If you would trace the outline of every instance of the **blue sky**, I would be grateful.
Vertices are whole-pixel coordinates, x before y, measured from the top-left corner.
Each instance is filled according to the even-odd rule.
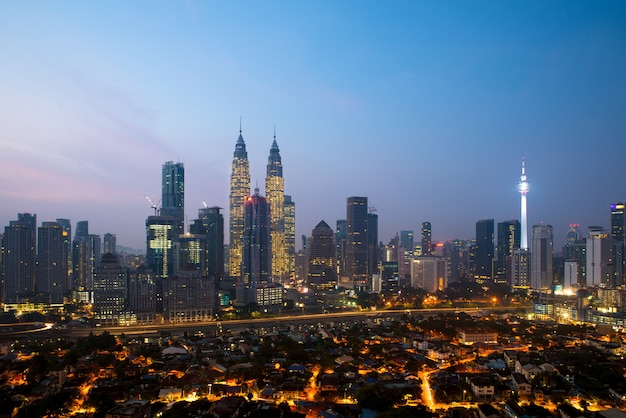
[[[171,160],[186,164],[186,216],[192,222],[203,203],[222,206],[227,217],[230,167],[241,117],[254,185],[264,186],[265,168],[275,126],[284,166],[285,190],[296,202],[298,235],[307,234],[322,219],[332,226],[345,215],[346,197],[365,194],[379,215],[379,237],[385,242],[402,229],[418,230],[422,221],[431,221],[434,239],[473,238],[477,219],[519,219],[518,183],[521,157],[524,153],[531,187],[528,197],[529,225],[544,222],[554,226],[556,247],[563,244],[569,223],[609,226],[609,203],[626,200],[624,158],[626,154],[626,3],[619,1],[447,1],[302,1],[135,1],[131,2],[25,1],[0,3],[0,165],[0,225],[4,226],[20,212],[37,213],[39,222],[59,218],[89,221],[92,234],[116,233],[119,244],[139,248],[145,247],[145,218],[153,212],[143,194],[159,200],[161,163]]]

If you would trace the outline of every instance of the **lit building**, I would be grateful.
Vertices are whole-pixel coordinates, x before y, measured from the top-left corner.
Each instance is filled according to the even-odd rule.
[[[296,268],[296,242],[295,238],[296,234],[295,227],[296,222],[295,219],[296,214],[295,203],[290,195],[284,195],[284,216],[285,238],[285,245],[287,253],[287,270],[290,277],[294,277]]]
[[[368,236],[368,201],[367,197],[349,197],[347,200],[347,207],[346,232],[347,236],[346,249],[346,273],[348,277],[352,282],[355,289],[366,290],[368,279],[368,245],[369,241]]]
[[[70,220],[68,219],[57,218],[56,221],[62,229],[63,242],[64,248],[64,252],[67,258],[65,264],[67,268],[67,276],[66,281],[69,290],[72,286],[72,272],[73,268],[72,257],[72,230]]]
[[[594,226],[590,226],[586,242],[586,286],[613,287],[614,272],[613,263],[613,247],[610,233],[606,231],[601,227]]]
[[[173,264],[174,262],[173,251],[174,231],[177,220],[173,217],[156,215],[158,216],[149,216],[146,221],[146,235],[147,239],[146,260],[148,266],[160,279],[168,277],[173,274]]]
[[[531,257],[528,249],[515,249],[511,258],[511,287],[519,289],[526,289],[530,288],[530,278],[531,274],[530,269]]]
[[[224,275],[224,220],[219,207],[215,206],[199,209],[198,217],[190,227],[190,234],[204,235],[206,238],[206,268],[203,275],[217,279],[222,279]]]
[[[157,295],[156,278],[156,274],[146,267],[142,266],[134,270],[129,273],[128,310],[136,319],[136,323],[152,323],[156,321],[157,316],[156,301]],[[162,316],[162,312],[158,313]]]
[[[625,205],[622,203],[611,204],[611,236],[613,244],[613,250],[614,268],[615,276],[613,282],[615,286],[626,284],[624,267],[626,262],[624,255],[624,249],[625,231],[626,233],[624,211]]]
[[[180,235],[184,234],[184,223],[185,219],[184,210],[184,167],[183,163],[176,163],[169,161],[162,165],[162,189],[161,210],[160,215],[175,218],[173,234],[173,239],[177,240]]]
[[[474,259],[475,270],[474,275],[475,280],[480,284],[487,283],[491,283],[493,276],[494,252],[494,219],[487,219],[485,220],[476,221],[476,245]]]
[[[552,270],[553,244],[552,226],[541,224],[533,226],[531,249],[531,260],[530,264],[531,268],[530,283],[530,287],[537,290],[542,289],[548,289],[552,284],[553,268]]]
[[[65,244],[64,230],[58,222],[43,222],[41,227],[38,228],[38,258],[36,280],[36,292],[44,295],[49,299],[50,303],[57,304],[63,303],[65,294],[69,291],[68,272],[68,265],[67,248]]]
[[[520,248],[524,250],[528,249],[528,244],[527,215],[527,200],[526,196],[528,192],[529,188],[529,184],[527,180],[525,169],[525,160],[522,156],[522,168],[520,180],[518,184],[518,190],[521,195],[521,227]]]
[[[411,263],[411,288],[421,288],[432,293],[443,290],[447,287],[447,281],[448,273],[447,269],[448,265],[446,259],[442,257],[430,256],[422,256],[418,257],[414,257]]]
[[[421,225],[421,255],[426,256],[431,255],[431,250],[432,230],[432,226],[430,222],[423,222]]]
[[[9,226],[6,226],[4,231],[3,264],[3,302],[17,302],[24,297],[29,296],[35,289],[36,236],[36,215],[28,213],[19,213],[17,221],[10,221]]]
[[[73,288],[77,291],[90,293],[93,289],[93,280],[96,268],[100,264],[102,252],[101,251],[101,239],[99,235],[89,234],[88,227],[88,221],[81,221],[77,223],[76,233],[73,242],[72,254],[73,270]],[[90,296],[82,295],[80,300],[89,300]]]
[[[263,312],[274,312],[280,310],[283,304],[283,287],[278,283],[262,283],[255,286],[256,303],[259,305],[259,309]]]
[[[579,287],[579,278],[578,274],[579,274],[578,262],[574,260],[564,260],[564,281],[563,285],[564,289],[571,289]]]
[[[337,271],[338,277],[345,277],[347,273],[346,264],[347,231],[347,222],[344,218],[344,220],[337,220],[336,224],[335,241],[336,253]]]
[[[181,236],[173,244],[173,254],[174,258],[173,267],[173,274],[178,275],[181,270],[192,271],[196,271],[198,275],[206,277],[207,268],[207,239],[206,235],[200,234],[194,234],[188,233]]]
[[[211,320],[216,312],[217,297],[214,280],[208,280],[200,275],[195,271],[184,272],[182,270],[179,275],[163,281],[163,317],[165,321],[172,323],[202,321]]]
[[[94,319],[97,324],[108,326],[117,326],[128,322],[126,319],[126,310],[128,286],[128,269],[121,267],[116,255],[107,252],[102,258],[100,264],[96,267],[93,280],[93,307]]]
[[[367,214],[367,231],[368,253],[367,257],[368,261],[368,277],[370,277],[374,274],[379,274],[379,263],[380,259],[378,235],[378,216],[375,212],[374,208]]]
[[[244,230],[242,252],[241,277],[237,292],[237,303],[241,306],[255,301],[255,289],[258,284],[270,283],[272,267],[270,221],[269,206],[265,198],[259,194],[256,188],[255,194],[246,198],[244,208]]]
[[[229,254],[229,273],[231,277],[241,277],[242,249],[244,230],[244,203],[250,192],[250,178],[249,163],[245,144],[240,127],[239,136],[235,148],[230,181],[229,212],[229,228],[230,238],[229,243],[230,247]]]
[[[586,274],[586,239],[582,237],[578,229],[579,225],[577,224],[570,224],[570,230],[567,235],[565,250],[565,262],[570,261],[575,261],[578,271],[577,270],[578,285],[584,285]]]
[[[498,223],[497,232],[498,236],[497,249],[497,257],[495,277],[496,277],[499,283],[508,283],[507,279],[510,275],[509,267],[511,266],[510,259],[515,248],[520,248],[520,222],[517,220],[510,220]]]
[[[336,288],[337,284],[337,275],[335,265],[335,254],[334,235],[333,231],[326,222],[320,221],[316,227],[312,230],[309,251],[308,283],[313,289],[331,290]]]
[[[282,283],[289,275],[288,264],[289,264],[285,238],[285,219],[284,212],[285,206],[284,187],[283,168],[279,149],[274,134],[274,140],[271,147],[267,165],[266,179],[265,188],[266,200],[269,207],[270,219],[270,227],[272,252],[272,277],[277,281]]]

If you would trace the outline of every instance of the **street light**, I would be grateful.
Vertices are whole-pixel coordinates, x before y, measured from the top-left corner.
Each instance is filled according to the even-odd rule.
[[[464,388],[463,393],[463,402],[465,402],[466,391]]]

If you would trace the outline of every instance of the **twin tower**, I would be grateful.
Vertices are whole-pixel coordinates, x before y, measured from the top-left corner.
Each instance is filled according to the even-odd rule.
[[[268,282],[283,282],[295,273],[295,206],[290,196],[284,195],[284,183],[282,162],[275,135],[269,154],[265,184],[265,198],[259,195],[258,189],[251,195],[249,160],[241,130],[235,148],[230,181],[229,212],[230,226],[229,273],[231,277],[241,278],[245,284]],[[265,240],[258,236],[269,230],[269,240]],[[256,246],[256,256],[250,254],[250,246]]]

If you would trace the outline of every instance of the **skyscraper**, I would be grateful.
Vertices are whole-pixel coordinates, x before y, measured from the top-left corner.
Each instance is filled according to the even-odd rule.
[[[320,221],[312,231],[309,250],[308,284],[315,289],[328,290],[334,289],[337,285],[337,275],[335,265],[335,254],[334,235],[333,231],[326,222]]]
[[[240,129],[239,136],[235,148],[230,181],[229,214],[230,252],[229,271],[231,277],[241,277],[242,249],[244,230],[244,203],[246,199],[250,194],[250,176],[249,165],[245,143]]]
[[[527,181],[527,177],[525,171],[525,160],[522,156],[522,170],[520,180],[518,184],[518,190],[521,195],[521,227],[520,248],[524,250],[528,249],[528,245],[527,238],[528,240],[527,221],[527,215],[526,196],[529,189],[529,185]]]
[[[28,213],[19,213],[17,221],[10,221],[9,226],[5,226],[4,239],[3,268],[4,279],[3,284],[3,292],[4,302],[18,302],[21,297],[28,295],[34,291],[35,287],[36,236],[36,215]]]
[[[413,254],[414,246],[414,235],[412,230],[402,230],[400,234],[400,248],[403,249],[406,255],[410,256]]]
[[[88,221],[81,221],[77,223],[76,233],[74,238],[72,251],[73,273],[73,288],[81,291],[91,292],[93,289],[93,281],[95,270],[100,263],[101,257],[101,240],[99,235],[89,234],[88,227]]]
[[[336,226],[335,239],[336,255],[337,271],[338,277],[346,276],[347,272],[346,263],[347,232],[347,222],[344,218],[343,220],[336,220]]]
[[[493,278],[494,244],[494,219],[487,219],[478,221],[476,222],[476,245],[474,262],[475,266],[474,276],[476,281],[482,284],[483,283],[490,282]]]
[[[510,258],[512,256],[515,249],[520,248],[520,222],[517,220],[510,220],[498,223],[497,232],[498,236],[497,245],[497,258],[496,271],[495,275],[500,283],[506,283],[506,280],[510,273],[509,269],[511,265]]]
[[[367,223],[368,219],[368,208],[367,197],[349,197],[347,200],[347,208],[346,231],[347,235],[346,248],[346,272],[349,279],[353,282],[355,289],[365,290],[367,286],[368,276],[368,227]]]
[[[190,227],[190,233],[195,234],[206,235],[206,243],[207,259],[205,276],[217,279],[222,279],[224,274],[224,222],[222,214],[220,212],[220,207],[215,206],[213,207],[203,208],[199,209],[198,217]]]
[[[66,288],[69,290],[72,286],[72,272],[73,268],[72,257],[72,233],[71,224],[69,219],[57,218],[56,221],[61,226],[63,239],[64,251],[67,260],[65,264],[67,268],[66,283]]]
[[[625,205],[622,203],[611,204],[611,234],[613,245],[613,253],[615,277],[614,276],[613,284],[617,286],[625,284],[625,276],[624,265],[626,261],[624,255],[624,245],[626,229],[624,211]]]
[[[114,234],[109,233],[105,233],[103,237],[103,254],[107,254],[109,253],[115,255],[116,255],[116,235]]]
[[[288,275],[288,257],[285,240],[285,225],[284,212],[285,204],[283,170],[280,153],[274,134],[274,138],[268,159],[266,176],[265,191],[267,204],[269,205],[271,238],[272,250],[272,275],[274,279],[282,283]]]
[[[590,226],[588,236],[586,242],[586,285],[591,286],[612,287],[614,278],[613,253],[613,246],[611,240],[611,233],[598,226]]]
[[[158,279],[162,279],[170,276],[173,272],[174,259],[173,254],[174,230],[175,232],[178,220],[170,216],[157,215],[155,216],[149,216],[146,221],[146,261],[150,269],[156,273]]]
[[[531,253],[531,264],[530,287],[533,289],[546,289],[550,287],[552,283],[552,272],[553,243],[552,226],[541,224],[533,226]]]
[[[432,227],[430,222],[423,222],[421,226],[421,255],[426,256],[431,255],[431,251]]]
[[[378,229],[378,215],[376,215],[375,210],[370,210],[367,216],[367,230],[368,252],[367,258],[368,262],[368,269],[367,271],[368,279],[373,275],[379,273],[379,252]],[[371,288],[368,284],[368,290]]]
[[[161,215],[173,217],[176,221],[174,225],[173,237],[175,241],[181,235],[185,233],[184,224],[185,219],[184,212],[184,167],[183,163],[176,163],[169,161],[163,164],[162,171],[162,184]]]
[[[285,241],[285,245],[287,253],[287,271],[289,276],[292,277],[295,275],[296,263],[296,242],[295,235],[296,237],[295,224],[295,203],[290,195],[285,195],[284,212]]]
[[[237,301],[245,305],[251,302],[256,302],[254,294],[257,285],[271,282],[272,261],[269,206],[265,198],[259,194],[259,190],[255,189],[255,194],[246,198],[244,209],[244,230],[242,250],[241,277]]]
[[[43,222],[42,226],[38,228],[38,264],[36,282],[36,292],[42,294],[52,303],[56,304],[63,303],[64,294],[68,291],[68,275],[67,256],[63,233],[63,229],[58,222]]]

